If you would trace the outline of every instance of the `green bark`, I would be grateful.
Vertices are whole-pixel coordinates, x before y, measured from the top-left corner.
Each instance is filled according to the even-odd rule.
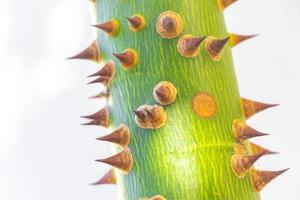
[[[216,0],[98,0],[97,9],[99,23],[107,21],[113,18],[120,21],[120,33],[115,37],[108,37],[104,32],[99,31],[100,48],[105,59],[112,59],[116,64],[116,74],[110,85],[111,95],[109,101],[111,127],[117,127],[122,123],[126,124],[131,132],[131,141],[129,146],[134,160],[132,171],[127,175],[118,172],[118,184],[121,195],[125,200],[137,200],[142,197],[150,197],[157,194],[163,195],[167,200],[210,200],[214,199],[227,200],[253,200],[260,199],[259,194],[254,191],[248,174],[243,180],[235,176],[230,166],[230,159],[234,153],[233,146],[236,142],[232,129],[232,123],[234,119],[244,119],[239,93],[232,60],[231,47],[227,44],[221,61],[212,61],[204,48],[204,42],[201,46],[200,54],[194,58],[184,58],[178,52],[176,47],[178,39],[185,34],[191,34],[197,36],[214,36],[218,38],[224,38],[228,36],[222,12]],[[168,118],[165,126],[159,129],[152,130],[139,128],[135,123],[133,111],[143,104],[155,105],[156,103],[152,95],[153,87],[161,81],[170,81],[176,86],[178,93],[175,103],[165,107]],[[180,36],[172,39],[162,39],[156,31],[156,25],[157,17],[163,12],[168,10],[175,11],[181,15],[184,22],[184,28]],[[200,118],[192,109],[192,99],[198,92],[206,92],[214,97],[217,105],[217,111],[213,118],[207,119]],[[139,64],[131,70],[124,70],[117,59],[112,56],[112,52],[119,53],[128,48],[134,48],[139,54]],[[135,14],[141,14],[146,18],[147,27],[140,32],[134,33],[129,28],[126,18]],[[120,150],[116,146],[116,152]]]

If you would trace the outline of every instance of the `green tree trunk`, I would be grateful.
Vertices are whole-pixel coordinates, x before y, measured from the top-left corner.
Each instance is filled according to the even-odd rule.
[[[234,70],[231,52],[231,48],[241,40],[251,37],[232,36],[226,29],[223,14],[223,8],[229,5],[233,0],[166,0],[97,0],[95,4],[99,31],[98,39],[99,45],[95,43],[84,53],[74,58],[85,57],[99,62],[100,49],[102,62],[111,60],[105,69],[96,74],[101,76],[94,81],[108,85],[110,95],[107,102],[108,109],[86,117],[93,120],[90,124],[108,126],[114,130],[123,124],[113,136],[98,138],[120,144],[114,145],[116,155],[111,158],[99,160],[123,170],[115,170],[116,181],[110,171],[99,183],[117,183],[121,199],[132,200],[160,195],[169,200],[255,200],[260,199],[259,192],[265,184],[283,172],[257,171],[250,167],[259,157],[272,152],[250,143],[246,139],[263,134],[247,126],[243,122],[255,113],[274,105],[264,104],[247,100],[240,97]],[[175,85],[177,93],[175,100],[175,89],[171,95],[174,99],[166,105],[160,105],[158,99],[160,93],[153,91],[162,80]],[[159,105],[159,112],[140,110],[142,105]],[[160,24],[162,14],[171,13],[172,17]],[[192,35],[194,40],[184,40]],[[171,94],[163,90],[162,95]],[[166,32],[161,32],[161,25]],[[163,101],[170,101],[162,96]],[[109,111],[109,126],[107,120]],[[103,96],[109,96],[106,92]],[[155,120],[150,122],[150,118]]]

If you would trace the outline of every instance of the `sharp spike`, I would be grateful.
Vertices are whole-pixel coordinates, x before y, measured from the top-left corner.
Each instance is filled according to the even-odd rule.
[[[110,80],[110,78],[106,76],[101,76],[99,77],[88,83],[88,84],[101,83],[104,85],[108,85],[108,84]]]
[[[129,145],[130,141],[130,132],[129,128],[126,125],[122,124],[118,127],[118,128],[108,135],[97,138],[97,140],[106,141],[114,143],[119,145],[123,147],[125,147]]]
[[[258,113],[268,108],[274,107],[280,105],[278,104],[268,104],[255,101],[243,98],[242,99],[242,103],[244,112],[246,119],[248,119],[257,113]]]
[[[109,89],[107,88],[106,87],[103,91],[96,95],[90,97],[88,97],[92,99],[99,98],[108,98],[109,96]]]
[[[222,56],[225,46],[229,40],[231,38],[229,37],[228,37],[224,39],[218,39],[212,36],[210,36],[206,39],[206,43],[205,46],[206,50],[212,59],[212,60],[217,61],[221,60]]]
[[[96,160],[96,161],[105,163],[117,168],[121,170],[126,174],[130,172],[132,168],[133,160],[132,155],[129,149],[128,148],[124,148],[123,151],[122,151],[115,155],[111,157],[103,159]]]
[[[172,38],[176,37],[182,32],[183,28],[183,20],[181,16],[177,13],[172,11],[165,11],[167,12],[162,12],[159,16],[156,25],[156,29],[159,34],[162,38]]]
[[[238,178],[243,178],[245,175],[248,169],[261,157],[265,154],[265,152],[261,152],[261,153],[254,155],[249,156],[245,156],[233,155],[231,159],[231,165],[232,169],[236,176],[240,177]]]
[[[178,40],[177,47],[177,49],[180,54],[185,57],[194,57],[198,55],[200,50],[200,46],[201,42],[207,37],[195,37],[189,34],[187,34],[183,36]]]
[[[232,4],[238,0],[219,0],[219,4],[220,8],[222,11]]]
[[[162,88],[159,88],[156,90],[155,91],[156,96],[160,99],[167,99],[165,88],[161,87]]]
[[[91,115],[85,116],[80,116],[83,118],[91,119],[91,121],[87,123],[81,124],[84,125],[100,125],[106,127],[108,127],[109,123],[109,111],[107,107],[106,106],[99,111]]]
[[[256,130],[249,126],[244,122],[242,120],[237,119],[233,121],[232,129],[233,127],[233,132],[235,136],[238,141],[242,141],[250,138],[262,136],[268,135],[270,134],[263,133]]]
[[[97,185],[110,184],[114,184],[115,186],[116,182],[116,178],[115,173],[113,169],[110,169],[108,172],[97,181],[96,182],[91,184],[92,185]]]
[[[97,72],[87,77],[102,76],[110,77],[112,79],[114,77],[115,73],[115,66],[113,62],[111,61],[108,62]]]
[[[142,30],[145,26],[145,20],[143,16],[141,15],[135,15],[131,17],[126,17],[129,23],[129,26],[132,31],[137,32]]]
[[[134,111],[136,115],[135,117],[135,121],[139,127],[149,129],[155,129],[160,128],[165,125],[167,119],[167,115],[162,106],[158,106],[156,105],[152,106],[148,105],[142,105],[136,110],[138,111]]]
[[[230,45],[233,47],[245,41],[246,40],[250,39],[257,36],[257,34],[253,35],[242,35],[231,33],[230,36],[231,34],[230,41]]]
[[[136,110],[138,111],[134,111],[135,115],[139,118],[139,120],[145,121],[147,116],[146,115],[144,111],[145,110]]]
[[[149,109],[145,109],[146,114],[147,112],[148,117],[152,118],[153,120],[156,116],[155,110]]]
[[[102,109],[95,113],[90,115],[85,116],[81,116],[82,118],[93,119],[103,119],[108,118],[109,112],[107,107],[106,106],[102,108]]]
[[[119,30],[119,22],[117,20],[113,19],[113,20],[108,21],[101,24],[92,25],[95,27],[102,30],[108,34],[108,35],[112,36],[116,36],[118,34]]]
[[[258,154],[262,152],[265,152],[264,155],[274,154],[278,154],[278,152],[271,151],[260,146],[254,143],[250,142],[248,143],[249,147],[249,148],[252,154]]]
[[[69,59],[83,59],[90,60],[96,62],[100,62],[101,60],[100,56],[100,52],[99,45],[97,40],[94,40],[88,47],[78,54],[72,57],[66,58]]]
[[[262,152],[261,153],[248,156],[243,156],[241,160],[242,163],[245,169],[249,169],[259,158],[266,154],[266,151]]]
[[[109,126],[109,121],[107,120],[94,119],[86,123],[80,124],[83,125],[93,125],[107,127]]]
[[[259,170],[252,168],[250,171],[250,176],[252,184],[256,192],[260,192],[266,185],[274,179],[288,170],[289,168],[283,170],[277,171],[265,171]]]
[[[114,53],[113,54],[121,63],[123,67],[128,69],[133,67],[137,64],[138,60],[138,55],[136,51],[132,49],[127,49],[122,53],[118,54]]]

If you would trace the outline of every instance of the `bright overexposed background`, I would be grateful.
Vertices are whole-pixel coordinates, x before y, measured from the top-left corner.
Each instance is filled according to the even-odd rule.
[[[93,140],[96,137],[104,134],[108,131],[97,127],[88,128],[78,125],[84,121],[78,115],[91,113],[102,107],[102,102],[86,99],[100,90],[99,86],[86,86],[86,76],[96,71],[99,67],[92,62],[82,61],[68,61],[63,59],[78,52],[92,41],[96,33],[90,25],[92,21],[88,0],[0,0],[0,151],[0,200],[78,200],[117,199],[116,191],[114,186],[93,187],[88,185],[106,172],[109,167],[92,160],[110,155],[109,144]],[[262,200],[300,200],[300,127],[300,63],[299,58],[300,36],[300,0],[241,0],[225,11],[228,30],[237,33],[258,33],[259,37],[240,45],[233,50],[233,55],[241,93],[245,97],[268,102],[281,103],[279,107],[266,111],[252,118],[249,123],[259,130],[271,133],[268,137],[258,138],[253,141],[282,153],[278,155],[265,157],[258,162],[257,167],[264,169],[275,170],[292,167],[287,173],[272,182],[262,193]]]

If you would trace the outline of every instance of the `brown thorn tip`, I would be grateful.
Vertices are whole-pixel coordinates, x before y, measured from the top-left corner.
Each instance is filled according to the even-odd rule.
[[[206,40],[205,47],[207,52],[212,59],[212,60],[216,61],[220,61],[222,57],[222,56],[225,46],[229,40],[230,38],[230,36],[224,39],[218,39],[212,36],[208,36]]]
[[[230,43],[232,47],[233,47],[245,41],[246,40],[253,38],[257,36],[258,36],[258,34],[248,35],[241,35],[232,33],[230,34],[231,36]]]
[[[81,125],[100,125],[106,127],[108,127],[109,123],[109,112],[107,107],[105,107],[103,108],[99,111],[91,115],[83,116],[80,117],[90,119],[92,120],[88,122]]]
[[[140,24],[142,22],[139,21],[137,17],[126,17],[127,19],[133,27],[137,28]]]
[[[177,47],[178,52],[184,57],[194,57],[198,55],[200,50],[200,46],[201,42],[207,37],[196,37],[189,34],[187,34],[183,36],[178,40]]]
[[[143,16],[138,14],[139,15],[135,15],[131,17],[126,17],[127,21],[128,19],[130,29],[134,32],[136,32],[140,31],[144,28],[146,23],[145,24],[145,20]]]
[[[109,96],[109,89],[107,88],[106,87],[103,91],[98,94],[97,94],[93,96],[89,97],[90,99],[103,98],[108,98]]]
[[[271,104],[263,103],[251,100],[244,98],[242,98],[242,103],[244,112],[246,119],[248,119],[254,115],[266,109],[280,105],[278,104]]]
[[[90,115],[85,116],[81,116],[82,118],[93,119],[97,119],[106,118],[108,115],[108,109],[109,108],[105,107],[103,108],[95,113],[94,113]]]
[[[113,19],[113,20],[108,21],[101,24],[91,25],[102,30],[108,34],[108,35],[112,36],[116,36],[118,34],[119,30],[119,23],[118,21]]]
[[[129,149],[128,148],[124,148],[123,151],[120,152],[115,155],[104,159],[99,159],[95,161],[100,162],[102,162],[108,164],[121,170],[125,173],[127,174],[128,173],[131,171],[132,167],[133,160],[132,155]]]
[[[253,169],[250,170],[250,174],[251,182],[256,192],[260,192],[264,187],[274,179],[288,170],[290,169],[288,168],[283,170],[275,171],[266,171],[258,170],[253,168]]]
[[[251,151],[251,153],[256,154],[258,154],[262,152],[266,152],[265,153],[264,155],[277,154],[279,154],[279,152],[277,152],[271,151],[256,144],[251,142],[248,143],[248,144]]]
[[[110,169],[108,172],[97,181],[96,182],[91,184],[92,185],[96,185],[111,184],[116,184],[116,177],[113,169]]]
[[[136,51],[132,49],[127,49],[122,53],[118,54],[114,53],[112,53],[121,63],[123,67],[129,69],[133,67],[137,64],[138,60],[138,55]]]
[[[87,82],[88,85],[97,83],[101,83],[105,85],[107,85],[109,83],[110,79],[109,77],[105,76],[101,76],[99,77],[88,83]]]
[[[94,40],[88,47],[78,54],[72,57],[66,58],[69,59],[81,59],[90,60],[95,62],[99,62],[101,61],[100,54],[100,50],[98,45],[98,41],[96,40]]]
[[[267,153],[267,151],[263,151],[265,152],[262,152],[258,154],[248,156],[244,156],[242,159],[243,165],[244,165],[246,169],[248,169],[261,157]]]
[[[137,110],[132,112],[136,113],[134,114],[137,116],[141,119],[142,119],[142,120],[146,118],[145,112],[142,110]]]
[[[156,29],[159,35],[163,38],[172,38],[176,37],[182,32],[183,28],[183,20],[181,16],[177,13],[172,11],[165,11],[167,12],[162,12],[159,16],[156,25]]]
[[[219,0],[220,9],[223,10],[238,0]]]
[[[103,136],[98,138],[95,138],[98,140],[111,142],[119,145],[123,147],[125,147],[129,145],[130,141],[130,131],[128,127],[126,125],[122,124],[120,126],[111,133],[108,135]]]
[[[270,134],[260,132],[247,125],[244,121],[237,119],[233,121],[232,129],[235,136],[237,140],[241,141],[249,139],[254,137],[265,136]]]
[[[155,106],[146,105],[142,105],[135,111],[134,111],[136,115],[135,117],[135,121],[137,125],[141,128],[150,129],[157,129],[163,127],[165,124],[167,119],[167,115],[163,107],[161,106],[153,105]]]
[[[236,155],[236,154],[232,156],[231,161],[231,165],[232,169],[236,176],[240,177],[238,178],[243,178],[245,175],[248,169],[250,169],[257,160],[264,155],[265,155],[266,151],[265,151],[258,154],[253,155],[245,156]]]
[[[89,77],[100,76],[106,76],[110,78],[111,80],[114,76],[115,72],[115,66],[113,62],[111,61],[110,61],[106,63],[100,70],[95,73],[88,76],[89,79]]]

